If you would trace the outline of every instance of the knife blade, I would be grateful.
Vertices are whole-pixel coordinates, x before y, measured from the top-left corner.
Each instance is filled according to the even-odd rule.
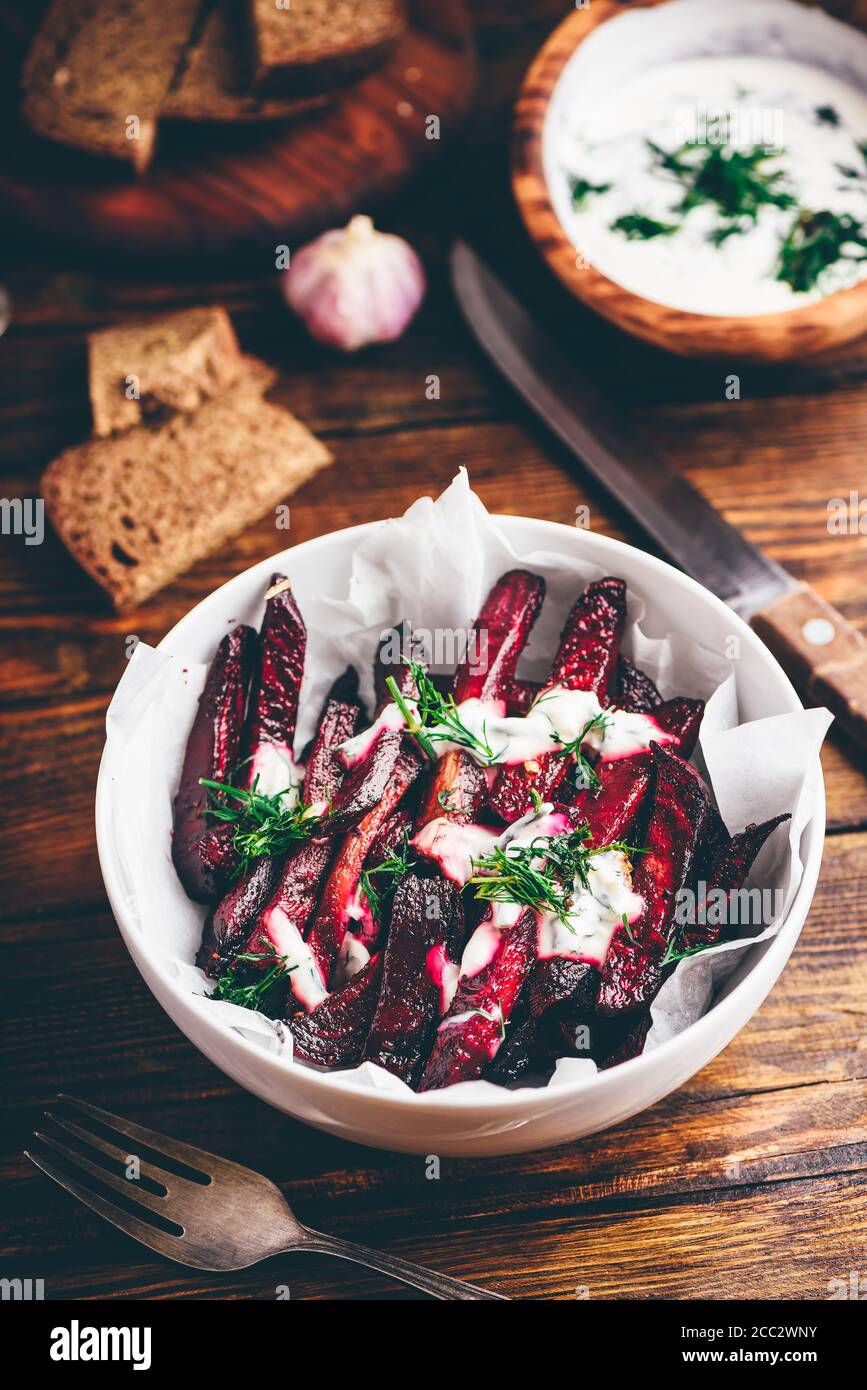
[[[466,322],[479,343],[520,396],[670,560],[752,623],[796,684],[814,701],[827,704],[854,737],[867,746],[867,640],[808,586],[797,581],[732,526],[674,467],[653,453],[495,275],[465,242],[456,242],[451,255],[452,284]]]
[[[746,618],[768,601],[794,587],[795,581],[776,563],[766,557],[721,516],[690,483],[625,427],[610,404],[465,243],[457,242],[452,253],[452,281],[465,317],[476,338],[519,394],[671,560]]]

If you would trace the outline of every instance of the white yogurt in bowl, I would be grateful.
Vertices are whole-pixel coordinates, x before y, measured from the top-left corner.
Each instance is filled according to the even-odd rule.
[[[714,316],[764,315],[801,307],[867,279],[867,35],[789,0],[672,0],[657,7],[628,12],[598,26],[575,51],[553,92],[545,124],[542,153],[549,194],[560,223],[581,256],[605,277],[640,297],[680,310]]]

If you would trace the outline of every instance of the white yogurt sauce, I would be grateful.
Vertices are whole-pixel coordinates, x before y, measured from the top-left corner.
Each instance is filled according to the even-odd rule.
[[[629,924],[639,917],[644,906],[643,898],[632,891],[631,867],[624,853],[610,849],[593,857],[588,870],[588,889],[576,879],[573,905],[568,914],[568,924],[564,924],[554,913],[538,914],[537,952],[541,959],[562,956],[602,967],[613,936],[623,925],[624,917]]]
[[[279,957],[284,958],[284,968],[291,973],[289,977],[292,993],[308,1012],[329,995],[321,973],[309,946],[304,940],[296,925],[281,907],[273,907],[263,916],[262,924]]]
[[[576,51],[555,92],[546,123],[544,157],[549,190],[563,228],[591,265],[625,288],[648,299],[683,310],[714,315],[767,314],[800,306],[866,278],[867,263],[841,259],[826,269],[813,289],[798,291],[776,277],[781,244],[802,209],[827,210],[867,222],[867,160],[857,145],[867,139],[867,94],[854,85],[867,71],[866,36],[795,4],[732,0],[724,7],[679,2],[652,12],[619,16],[598,29]],[[694,137],[709,145],[725,142],[724,115],[729,115],[728,140],[736,149],[772,144],[776,154],[765,168],[782,170],[797,207],[760,206],[756,223],[715,247],[707,237],[720,224],[719,210],[704,201],[684,214],[677,210],[683,188],[654,164],[648,138],[670,153]],[[617,62],[612,46],[621,26],[621,49],[637,37],[636,19],[653,42],[648,61],[613,73],[603,90],[598,79],[600,60]],[[611,227],[619,217],[636,212],[679,227],[675,234],[633,241]],[[611,188],[588,195],[579,209],[572,206],[571,177]],[[831,111],[832,119],[819,119],[820,110]],[[844,67],[850,80],[831,69]],[[596,82],[588,67],[595,58]],[[846,178],[839,166],[858,175]]]
[[[613,936],[623,923],[636,921],[644,907],[644,899],[632,890],[631,864],[623,851],[610,849],[593,856],[589,863],[587,888],[577,876],[573,884],[573,903],[565,923],[553,912],[536,912],[537,932],[537,951],[540,959],[562,956],[600,966],[604,963]],[[525,905],[511,901],[495,901],[490,904],[490,913],[471,935],[462,955],[459,978],[472,977],[488,966],[499,950],[502,932],[512,928],[527,909]],[[568,818],[548,805],[523,817],[493,842],[508,852],[509,844],[527,847],[541,837],[553,837],[569,830]],[[451,825],[455,839],[481,827]],[[544,864],[544,851],[541,845],[537,865]]]
[[[257,747],[250,762],[249,775],[249,787],[256,783],[256,792],[265,796],[281,796],[281,802],[286,808],[294,805],[298,799],[298,789],[303,778],[304,768],[294,762],[291,749],[285,745],[281,746],[263,741]]]
[[[652,742],[671,743],[674,736],[661,729],[652,715],[627,712],[612,706],[604,709],[595,693],[555,685],[542,690],[525,716],[506,716],[499,701],[466,700],[455,707],[463,728],[492,751],[490,757],[481,747],[464,745],[449,738],[445,727],[425,730],[438,735],[432,742],[438,756],[460,749],[482,765],[527,764],[577,739],[587,729],[581,745],[597,752],[602,760],[629,756],[647,748]],[[341,760],[349,767],[367,755],[381,729],[405,728],[405,720],[397,705],[389,705],[370,728],[339,746]],[[405,701],[413,717],[417,712],[413,701]],[[603,714],[604,724],[588,727]]]
[[[370,952],[362,939],[354,933],[347,930],[344,936],[336,964],[333,985],[335,990],[349,982],[370,960]]]

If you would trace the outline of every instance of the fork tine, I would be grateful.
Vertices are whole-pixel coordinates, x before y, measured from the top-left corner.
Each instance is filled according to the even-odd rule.
[[[44,1111],[45,1115],[51,1122],[125,1167],[130,1156],[128,1152],[64,1117],[58,1115],[51,1111]],[[183,1177],[164,1169],[153,1163],[140,1160],[141,1170],[144,1176],[163,1185],[169,1191],[185,1186],[190,1187],[200,1186]]]
[[[60,1093],[58,1099],[111,1128],[125,1137],[149,1147],[200,1172],[205,1177],[213,1177],[216,1172],[221,1171],[225,1174],[236,1173],[248,1173],[252,1171],[213,1154],[122,1118],[80,1099]]]
[[[121,1178],[70,1148],[66,1145],[39,1131],[34,1131],[34,1138],[74,1166],[91,1175],[94,1179],[122,1195],[128,1200],[140,1206],[160,1214],[165,1220],[174,1220],[173,1216],[166,1210],[165,1199],[140,1188],[137,1184],[125,1178]],[[176,1225],[181,1226],[181,1222],[175,1221]]]
[[[25,1156],[50,1178],[107,1221],[144,1245],[178,1263],[191,1263],[181,1252],[182,1248],[178,1239],[141,1220],[93,1192],[74,1178],[66,1174],[49,1159],[37,1156],[25,1149]]]

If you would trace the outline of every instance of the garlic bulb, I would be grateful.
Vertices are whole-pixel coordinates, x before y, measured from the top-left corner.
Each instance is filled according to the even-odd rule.
[[[345,229],[326,232],[295,255],[282,280],[283,293],[291,308],[302,318],[313,338],[348,352],[376,343],[394,341],[402,335],[419,308],[426,291],[425,271],[412,246],[398,236],[377,232],[369,216],[354,216]]]

